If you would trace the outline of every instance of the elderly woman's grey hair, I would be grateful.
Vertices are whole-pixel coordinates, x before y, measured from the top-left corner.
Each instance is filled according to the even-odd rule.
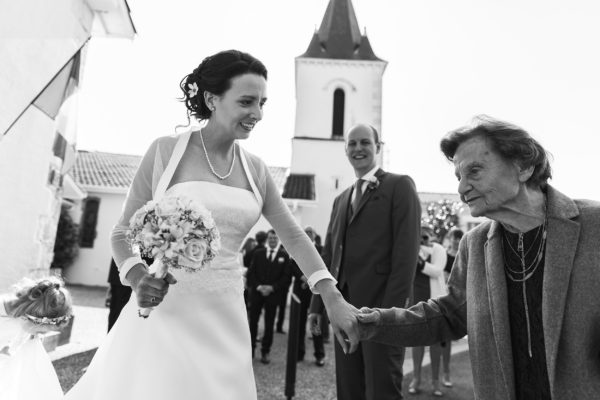
[[[505,159],[516,162],[523,168],[535,167],[532,175],[527,182],[528,186],[544,188],[552,175],[549,159],[550,155],[544,148],[523,129],[510,123],[485,115],[476,115],[468,126],[459,128],[448,133],[440,142],[440,149],[448,160],[452,161],[457,150],[460,145],[470,139],[478,137],[484,138],[493,150]]]

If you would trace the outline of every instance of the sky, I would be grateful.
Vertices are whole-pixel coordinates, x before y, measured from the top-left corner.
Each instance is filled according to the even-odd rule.
[[[375,54],[388,62],[383,78],[382,137],[385,143],[384,167],[391,172],[411,175],[422,192],[456,192],[457,185],[452,166],[439,151],[439,141],[449,131],[469,123],[473,116],[482,113],[517,124],[525,129],[551,153],[554,176],[550,183],[570,197],[600,199],[600,186],[596,177],[600,127],[600,1],[590,0],[352,0],[361,30],[366,30]],[[329,0],[169,0],[128,0],[137,34],[133,40],[93,37],[89,45],[81,83],[77,145],[78,149],[142,155],[155,138],[173,133],[176,125],[187,124],[185,106],[176,100],[180,95],[179,82],[207,56],[222,50],[233,48],[248,52],[263,61],[269,71],[268,98],[263,119],[242,145],[272,166],[290,166],[295,116],[295,58],[305,52],[314,31],[320,24]]]

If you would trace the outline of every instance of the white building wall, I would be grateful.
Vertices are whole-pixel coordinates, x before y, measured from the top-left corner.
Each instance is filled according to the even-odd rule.
[[[108,286],[107,281],[112,253],[110,242],[110,233],[121,215],[123,203],[125,200],[125,190],[120,193],[109,193],[95,192],[91,189],[87,187],[88,197],[96,197],[100,198],[96,228],[97,235],[92,248],[79,248],[79,254],[74,263],[64,271],[65,279],[68,283],[96,286]]]
[[[315,174],[316,204],[309,206],[300,204],[302,225],[310,225],[322,236],[324,236],[330,216],[333,200],[345,189],[353,184],[355,179],[354,172],[345,154],[344,141],[326,140],[315,140],[293,139],[292,149],[292,159],[290,172],[300,174]]]
[[[333,95],[334,91],[339,88],[345,91],[345,107],[344,132],[351,126],[357,123],[367,123],[372,125],[381,132],[382,78],[385,67],[385,62],[373,61],[358,61],[303,58],[296,58],[296,102],[295,137],[310,137],[328,139],[332,137]]]
[[[29,107],[9,132],[0,139],[0,217],[2,224],[0,231],[0,252],[2,259],[0,263],[0,292],[6,291],[15,282],[41,268],[48,268],[51,261],[57,220],[60,210],[60,198],[56,196],[55,189],[47,185],[50,165],[53,159],[52,146],[54,139],[54,122],[35,107]]]

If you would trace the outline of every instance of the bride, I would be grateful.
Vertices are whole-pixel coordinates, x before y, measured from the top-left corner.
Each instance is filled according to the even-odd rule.
[[[66,396],[70,400],[111,399],[194,399],[245,400],[256,399],[256,389],[253,375],[250,336],[243,296],[242,270],[236,253],[241,244],[262,213],[276,230],[284,245],[300,266],[314,292],[320,294],[324,300],[336,337],[346,352],[353,352],[357,347],[356,309],[345,302],[311,242],[296,222],[281,198],[264,162],[241,148],[236,141],[248,138],[253,128],[262,118],[266,95],[267,70],[261,62],[247,53],[229,50],[208,57],[180,83],[189,116],[206,122],[201,129],[155,140],[145,155],[129,191],[120,220],[112,232],[113,251],[123,283],[131,286],[135,294],[123,310],[117,322],[97,351],[86,373]],[[222,250],[209,266],[200,272],[173,271],[164,279],[153,278],[140,258],[132,253],[126,238],[129,218],[150,199],[157,200],[166,194],[190,197],[202,202],[211,212],[221,235]],[[138,316],[139,307],[156,307],[146,320]]]

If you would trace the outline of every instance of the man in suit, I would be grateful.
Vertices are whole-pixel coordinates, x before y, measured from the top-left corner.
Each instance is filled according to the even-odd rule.
[[[119,272],[114,259],[111,259],[108,281],[109,287],[106,298],[106,306],[109,307],[108,326],[108,332],[110,330],[116,321],[123,307],[126,305],[130,298],[132,291],[131,287],[123,285],[120,280]]]
[[[312,297],[312,292],[309,287],[306,276],[305,277],[295,261],[296,260],[290,259],[290,268],[293,278],[294,276],[293,293],[300,299],[300,316],[298,342],[298,348],[297,361],[303,361],[306,351],[305,336],[306,338],[306,325],[308,313]],[[318,335],[312,334],[312,338],[314,349],[315,364],[319,367],[325,366],[325,353],[323,335]],[[306,227],[305,232],[310,239],[314,242],[315,234],[314,230],[310,227]]]
[[[265,311],[264,320],[264,331],[261,346],[261,362],[267,365],[270,361],[269,354],[273,339],[273,333],[276,309],[282,291],[290,286],[291,276],[289,263],[290,259],[288,253],[281,247],[275,230],[268,230],[267,247],[256,251],[247,273],[247,283],[250,290],[250,328],[252,344],[252,355],[254,355],[259,320],[263,307]]]
[[[246,281],[244,291],[244,300],[246,307],[247,312],[249,317],[250,309],[250,297],[251,299],[250,289],[247,283],[247,271],[252,261],[255,252],[260,249],[264,249],[267,238],[267,232],[260,230],[255,235],[256,245],[253,249],[246,253],[243,257],[243,264],[245,268],[244,273],[246,277]]]
[[[421,207],[413,180],[409,176],[387,173],[377,166],[376,155],[382,150],[377,131],[371,125],[359,124],[350,129],[346,138],[346,155],[355,172],[357,182],[341,193],[334,201],[322,255],[333,276],[338,280],[338,286],[345,299],[354,306],[360,308],[368,304],[377,307],[404,307],[411,302],[413,281],[419,248]],[[404,348],[369,342],[362,342],[356,352],[346,355],[336,341],[335,349],[337,395],[340,400],[368,399],[373,400],[402,399],[401,389]],[[323,304],[319,296],[314,295],[312,302],[309,318],[313,329],[318,325]]]

